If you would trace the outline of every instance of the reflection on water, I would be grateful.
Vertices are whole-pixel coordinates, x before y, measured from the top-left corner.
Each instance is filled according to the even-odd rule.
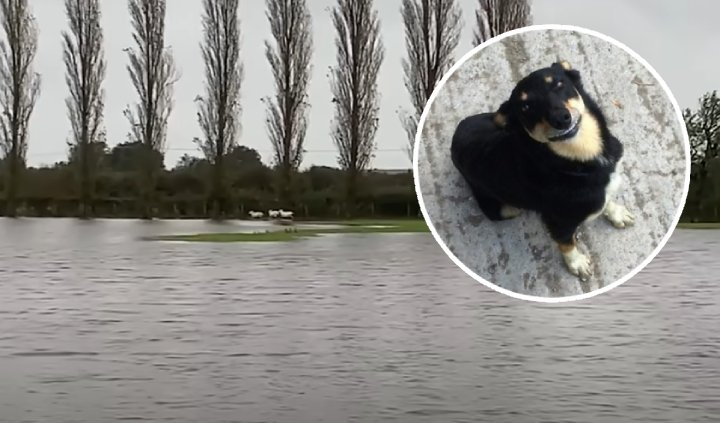
[[[507,298],[477,284],[454,266],[428,234],[327,236],[294,243],[262,244],[195,244],[142,242],[141,235],[256,229],[261,223],[231,225],[224,228],[204,222],[158,222],[46,220],[0,221],[0,377],[0,421],[63,422],[148,421],[159,422],[342,422],[346,421],[451,422],[716,422],[720,413],[720,295],[718,284],[720,232],[679,231],[647,270],[615,290],[584,302],[560,305],[527,303]]]

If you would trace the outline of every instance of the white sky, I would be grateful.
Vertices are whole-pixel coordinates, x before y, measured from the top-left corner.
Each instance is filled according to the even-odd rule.
[[[719,88],[717,66],[719,61],[720,29],[716,21],[720,13],[720,2],[713,0],[605,0],[601,2],[585,0],[533,0],[534,24],[571,24],[597,30],[619,40],[640,54],[657,70],[673,91],[681,107],[695,107],[698,99],[704,92]],[[65,83],[60,34],[67,24],[62,0],[30,0],[40,28],[39,49],[34,68],[42,75],[42,91],[31,122],[28,159],[30,165],[51,164],[67,157],[66,141],[70,133],[64,101],[68,93]],[[169,122],[166,165],[173,166],[182,154],[200,155],[192,139],[200,134],[193,99],[202,92],[204,78],[199,46],[201,38],[201,0],[168,0],[166,37],[182,75],[175,88],[175,108]],[[405,151],[406,137],[396,113],[399,108],[408,108],[410,103],[402,79],[401,60],[405,53],[404,36],[399,0],[376,1],[387,55],[378,79],[381,94],[380,125],[376,138],[378,149],[372,168],[409,168],[410,163]],[[242,56],[245,67],[245,77],[242,88],[243,113],[240,143],[258,150],[267,163],[273,154],[265,130],[265,108],[259,99],[274,92],[270,70],[264,55],[263,41],[271,37],[262,0],[241,0]],[[309,0],[315,36],[314,70],[309,91],[311,107],[303,168],[312,164],[336,166],[336,153],[329,132],[333,112],[327,73],[335,58],[334,34],[329,11],[335,0]],[[128,125],[122,110],[136,98],[126,70],[127,55],[121,50],[132,45],[127,2],[123,0],[101,0],[107,62],[105,123],[110,146],[126,141]],[[456,58],[470,50],[477,0],[459,0],[463,10],[465,24]]]

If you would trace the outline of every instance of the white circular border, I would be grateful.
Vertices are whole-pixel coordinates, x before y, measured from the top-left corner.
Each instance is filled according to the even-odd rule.
[[[419,121],[414,143],[413,160],[413,170],[415,191],[423,217],[436,241],[451,260],[467,274],[480,283],[498,292],[514,298],[529,301],[547,303],[557,303],[575,301],[590,298],[608,291],[622,284],[634,276],[647,266],[663,248],[675,230],[683,212],[689,189],[691,164],[689,138],[683,117],[681,109],[671,91],[663,79],[649,63],[634,51],[620,42],[606,35],[593,30],[570,25],[549,24],[529,26],[509,31],[488,40],[469,51],[449,69],[435,87],[424,109]],[[601,288],[583,294],[561,297],[544,297],[521,294],[501,287],[480,277],[455,256],[439,235],[428,215],[421,193],[418,174],[418,151],[425,121],[433,101],[449,78],[453,74],[469,59],[485,48],[508,37],[527,32],[553,30],[573,31],[599,38],[620,48],[629,54],[646,68],[659,83],[670,100],[681,126],[684,144],[686,168],[684,189],[681,202],[670,228],[659,244],[643,262],[623,277],[616,281]]]

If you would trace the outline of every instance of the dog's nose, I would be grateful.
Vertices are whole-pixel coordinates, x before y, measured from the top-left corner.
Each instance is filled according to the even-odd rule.
[[[554,128],[559,129],[565,129],[569,128],[572,121],[572,117],[570,112],[565,108],[557,109],[552,113],[550,117],[549,122]]]

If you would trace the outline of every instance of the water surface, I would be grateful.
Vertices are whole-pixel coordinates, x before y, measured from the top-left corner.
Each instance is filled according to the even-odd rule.
[[[0,221],[0,421],[100,423],[122,421],[183,422],[337,422],[354,421],[435,422],[716,422],[720,417],[720,261],[720,231],[678,231],[653,263],[642,273],[615,290],[584,302],[561,305],[528,303],[504,297],[473,281],[453,265],[428,234],[332,235],[289,243],[188,244],[140,241],[146,235],[258,229],[263,223],[216,224],[197,221],[164,222],[45,220],[24,219]]]

